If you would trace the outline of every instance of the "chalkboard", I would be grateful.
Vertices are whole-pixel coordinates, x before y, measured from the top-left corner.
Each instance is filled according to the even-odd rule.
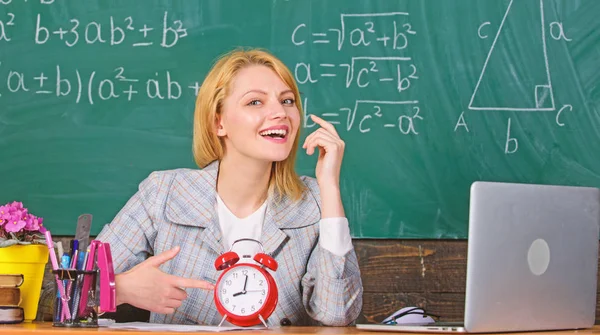
[[[335,124],[347,146],[341,181],[343,200],[354,238],[465,238],[467,234],[469,186],[475,180],[506,181],[600,187],[600,0],[527,0],[511,1],[449,0],[399,0],[195,1],[173,0],[0,0],[0,203],[19,199],[35,214],[43,217],[54,234],[74,234],[76,218],[81,212],[94,214],[93,234],[110,221],[151,171],[194,166],[191,151],[193,107],[197,90],[216,57],[238,46],[267,48],[282,59],[294,73],[300,87],[306,112],[316,114]],[[297,167],[301,174],[314,176],[315,158],[301,153]],[[303,137],[315,129],[311,121],[304,123]]]

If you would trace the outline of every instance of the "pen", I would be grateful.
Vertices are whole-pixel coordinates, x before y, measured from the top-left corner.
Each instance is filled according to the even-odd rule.
[[[78,270],[84,270],[85,265],[84,265],[86,258],[87,253],[84,251],[80,251],[78,254],[76,268]]]
[[[44,234],[45,236],[47,246],[49,250],[49,254],[52,266],[55,271],[59,270],[58,264],[56,256],[53,245],[51,234],[49,230],[46,230]],[[59,279],[58,274],[55,274],[55,278],[58,290],[63,300],[65,296],[65,289],[61,280]],[[67,319],[71,318],[69,310],[67,304],[62,304],[63,315],[65,315]]]
[[[75,278],[72,279],[68,281],[66,281],[65,288],[66,286],[66,291],[70,298],[69,305],[72,305],[77,289],[77,273],[75,270]],[[79,251],[75,247],[71,260],[69,269],[76,269],[77,260]],[[73,320],[75,320],[77,316],[77,314],[71,307],[71,311],[73,311]],[[76,246],[76,243],[73,245]],[[74,287],[72,286],[75,285]]]
[[[83,280],[86,275],[82,273],[83,274],[79,274],[77,279],[76,284],[74,295],[72,299],[72,303],[71,310],[75,313],[79,313],[79,309]],[[86,264],[87,260],[87,251],[81,251],[78,255],[77,266],[77,270],[85,271]],[[82,314],[77,314],[76,317],[78,317]]]
[[[70,256],[65,254],[64,254],[61,259],[61,268],[66,269],[68,269],[70,265]]]
[[[57,241],[56,244],[58,255],[58,259],[61,259],[62,261],[62,257],[64,254],[63,246],[61,241]]]
[[[75,240],[74,238],[71,252],[71,256],[73,257],[73,256],[79,248],[79,242],[76,238]]]
[[[77,259],[78,261],[78,254],[79,252],[76,248],[74,253],[73,253],[70,265],[70,268],[75,269],[76,269]]]
[[[64,269],[68,269],[70,265],[70,256],[67,254],[63,254],[61,258],[61,268]],[[69,283],[69,281],[63,279],[62,281],[65,288],[65,293],[66,293],[70,292]],[[58,301],[57,308],[62,308],[63,303],[64,305],[64,301],[63,299],[59,299]],[[61,296],[57,290],[57,297],[61,298]]]

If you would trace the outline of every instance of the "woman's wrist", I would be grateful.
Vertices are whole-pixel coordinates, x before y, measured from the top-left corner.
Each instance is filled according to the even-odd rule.
[[[332,195],[338,194],[340,193],[340,189],[339,182],[333,181],[329,182],[323,182],[319,183],[318,181],[319,189],[321,194]]]
[[[116,274],[115,277],[116,302],[116,306],[123,304],[127,302],[125,296],[126,290],[124,287],[124,279],[125,273],[120,273],[122,274]]]
[[[345,214],[341,198],[340,190],[338,185],[331,185],[326,187],[320,187],[320,193],[322,205],[321,212],[321,217],[324,218],[341,217],[345,217]]]

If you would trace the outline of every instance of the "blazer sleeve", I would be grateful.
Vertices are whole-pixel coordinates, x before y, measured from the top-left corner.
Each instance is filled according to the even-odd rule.
[[[325,325],[332,326],[346,326],[354,322],[358,317],[362,308],[362,297],[363,289],[357,259],[353,249],[344,256],[337,256],[322,248],[317,244],[309,260],[308,269],[302,280],[303,292],[303,303],[309,316]]]
[[[309,316],[324,325],[331,326],[346,326],[354,322],[360,314],[362,307],[362,299],[363,289],[357,257],[353,248],[343,256],[338,256],[321,247],[317,242],[308,260],[307,270],[302,279],[303,297],[303,304]],[[316,182],[312,185],[307,183],[316,199],[320,203]]]
[[[106,224],[96,239],[110,244],[115,273],[120,273],[125,272],[154,254],[153,247],[157,232],[154,222],[156,217],[155,214],[157,210],[157,198],[160,190],[160,186],[163,185],[165,174],[158,172],[154,172],[140,184],[139,189],[129,200],[116,216],[110,224]]]

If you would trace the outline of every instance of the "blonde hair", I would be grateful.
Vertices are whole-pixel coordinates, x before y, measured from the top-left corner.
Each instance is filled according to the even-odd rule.
[[[222,111],[224,99],[228,96],[231,83],[240,70],[249,66],[256,65],[266,66],[275,72],[293,92],[297,107],[300,113],[300,125],[303,124],[303,113],[299,91],[292,74],[282,61],[266,51],[258,49],[245,50],[241,49],[236,49],[220,57],[207,75],[198,93],[195,106],[193,133],[193,153],[196,164],[201,168],[216,160],[220,160],[224,157],[225,151],[224,144],[216,133],[216,123],[217,117]],[[300,131],[297,131],[293,146],[288,158],[279,162],[273,162],[269,184],[269,194],[275,194],[277,201],[286,195],[293,200],[300,200],[305,187],[294,169],[300,135]]]

